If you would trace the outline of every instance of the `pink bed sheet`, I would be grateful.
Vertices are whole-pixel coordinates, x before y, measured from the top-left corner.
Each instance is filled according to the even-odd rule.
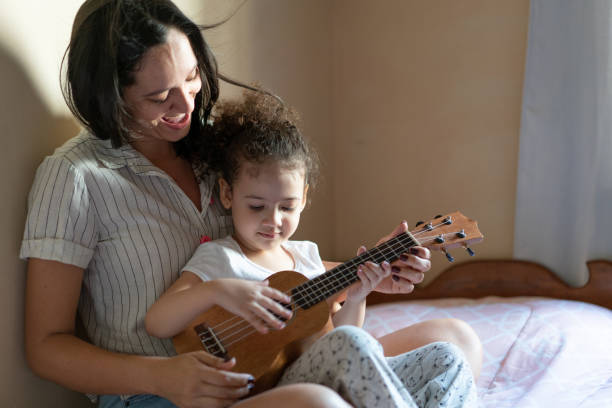
[[[523,408],[544,407],[612,407],[612,311],[589,303],[542,298],[524,297],[510,298],[488,297],[481,299],[442,299],[427,301],[399,302],[370,306],[367,310],[365,327],[375,338],[423,320],[451,317],[461,319],[469,323],[480,337],[484,350],[483,368],[477,383],[480,407],[502,408],[509,407]]]

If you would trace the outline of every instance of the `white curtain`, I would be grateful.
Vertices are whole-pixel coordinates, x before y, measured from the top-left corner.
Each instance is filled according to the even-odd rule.
[[[571,286],[581,286],[589,279],[585,261],[593,259],[612,259],[612,15],[612,0],[531,0],[530,18],[521,123],[515,225],[514,258],[540,262],[559,274]]]

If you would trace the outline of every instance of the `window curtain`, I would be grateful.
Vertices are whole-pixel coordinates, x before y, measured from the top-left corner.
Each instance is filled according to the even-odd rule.
[[[612,259],[612,76],[611,45],[612,31],[611,0],[531,0],[527,51],[520,134],[515,222],[514,257],[539,262],[555,271],[564,281],[573,286],[581,286],[588,281],[588,273],[585,262],[594,259]]]

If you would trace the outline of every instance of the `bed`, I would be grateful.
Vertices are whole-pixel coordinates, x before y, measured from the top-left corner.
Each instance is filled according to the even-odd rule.
[[[582,288],[573,288],[566,285],[544,266],[531,262],[511,260],[486,260],[469,262],[453,265],[424,288],[418,288],[410,295],[386,295],[375,293],[369,296],[365,328],[377,337],[417,322],[433,318],[453,317],[468,321],[480,337],[484,350],[483,366],[477,385],[481,407],[501,408],[506,407],[612,407],[612,262],[605,260],[587,262],[590,274],[589,282]]]

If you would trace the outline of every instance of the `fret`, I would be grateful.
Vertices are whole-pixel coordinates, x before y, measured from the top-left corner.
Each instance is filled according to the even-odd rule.
[[[377,248],[373,248],[372,253],[372,258],[373,262],[379,264],[386,260],[386,258],[379,248],[380,247],[375,247]]]
[[[296,305],[301,308],[306,309],[328,298],[344,289],[359,280],[357,273],[357,267],[367,261],[371,261],[378,264],[382,263],[383,261],[392,262],[399,258],[400,255],[405,252],[411,247],[420,244],[410,233],[406,232],[399,235],[378,246],[371,249],[361,254],[315,278],[298,286],[292,290],[292,297]]]

